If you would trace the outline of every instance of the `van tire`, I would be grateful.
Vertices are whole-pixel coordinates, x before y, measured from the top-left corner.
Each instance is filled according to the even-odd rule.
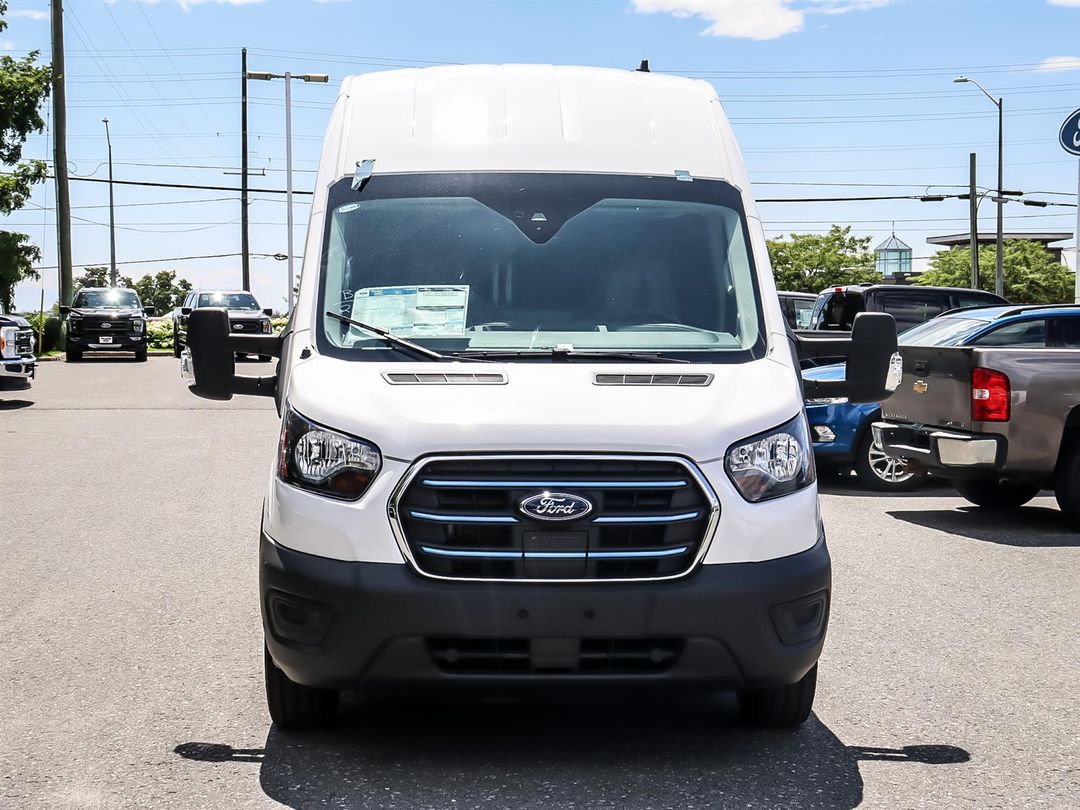
[[[857,446],[854,462],[854,468],[860,484],[869,489],[885,492],[906,492],[918,488],[923,482],[926,476],[924,472],[909,471],[907,462],[893,459],[890,466],[888,457],[879,449],[875,451],[872,431],[866,428]]]
[[[1075,443],[1066,453],[1059,464],[1056,476],[1054,489],[1057,502],[1061,510],[1072,523],[1080,528],[1080,443]]]
[[[738,693],[738,702],[741,715],[744,721],[753,725],[780,728],[791,728],[799,726],[808,719],[812,709],[816,688],[818,665],[816,664],[797,682],[788,686],[765,689],[753,689],[743,690]]]
[[[339,692],[309,687],[293,682],[274,662],[268,650],[264,647],[264,674],[267,703],[271,719],[280,730],[286,731],[319,728],[330,724],[335,717],[339,699]]]
[[[1034,498],[1040,490],[1039,484],[1008,482],[1003,482],[992,479],[964,479],[954,481],[955,487],[961,496],[975,505],[989,510],[1002,511],[1020,508]]]

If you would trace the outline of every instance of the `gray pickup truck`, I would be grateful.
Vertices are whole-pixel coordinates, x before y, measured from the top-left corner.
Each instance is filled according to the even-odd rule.
[[[36,361],[34,354],[34,335],[30,324],[23,318],[13,314],[7,314],[0,306],[0,389],[9,388],[28,388],[35,375]]]
[[[1018,508],[1044,488],[1054,489],[1060,507],[1075,524],[1080,525],[1080,306],[997,307],[951,312],[902,334],[899,341],[903,362],[903,379],[895,394],[882,405],[882,421],[873,424],[874,438],[887,454],[951,479],[962,496],[979,506],[996,509]]]

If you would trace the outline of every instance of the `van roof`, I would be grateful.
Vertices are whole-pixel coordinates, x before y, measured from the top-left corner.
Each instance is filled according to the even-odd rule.
[[[321,186],[353,174],[358,161],[375,159],[375,173],[491,171],[601,173],[672,176],[680,169],[697,178],[725,179],[745,192],[750,185],[729,124],[713,87],[705,81],[645,72],[587,67],[540,65],[463,65],[384,71],[348,77],[343,81],[325,141],[319,181]]]

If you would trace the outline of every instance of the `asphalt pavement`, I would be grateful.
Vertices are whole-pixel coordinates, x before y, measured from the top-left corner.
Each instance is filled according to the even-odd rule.
[[[822,508],[834,562],[834,603],[813,718],[797,732],[754,731],[738,724],[730,697],[663,702],[652,695],[614,696],[601,703],[581,699],[348,701],[337,728],[291,736],[272,729],[263,703],[257,581],[258,516],[275,449],[278,422],[270,400],[200,401],[186,392],[172,357],[143,363],[112,359],[75,364],[43,363],[34,389],[0,394],[0,807],[354,807],[358,808],[1063,807],[1080,805],[1080,534],[1068,528],[1048,496],[1005,518],[971,508],[947,487],[930,487],[908,496],[883,497],[836,480],[823,485]]]

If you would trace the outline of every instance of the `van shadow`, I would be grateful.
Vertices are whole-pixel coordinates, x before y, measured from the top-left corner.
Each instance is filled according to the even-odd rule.
[[[0,411],[7,410],[15,410],[30,407],[35,403],[29,400],[15,399],[0,399]]]
[[[889,516],[912,524],[982,541],[1017,547],[1080,547],[1080,534],[1060,511],[1046,507],[1026,506],[1016,510],[996,511],[972,507],[941,510],[888,511]]]
[[[261,787],[269,798],[291,807],[335,805],[354,807],[468,807],[484,804],[495,807],[589,806],[624,807],[783,806],[853,808],[864,799],[859,760],[955,764],[969,761],[970,755],[961,748],[940,745],[912,746],[897,749],[845,746],[815,715],[797,731],[767,731],[743,727],[736,722],[733,702],[626,703],[569,705],[446,703],[415,703],[347,708],[339,725],[326,731],[284,735],[272,726],[263,749],[237,749],[224,744],[189,742],[173,749],[183,758],[207,762],[248,762],[259,765]]]

